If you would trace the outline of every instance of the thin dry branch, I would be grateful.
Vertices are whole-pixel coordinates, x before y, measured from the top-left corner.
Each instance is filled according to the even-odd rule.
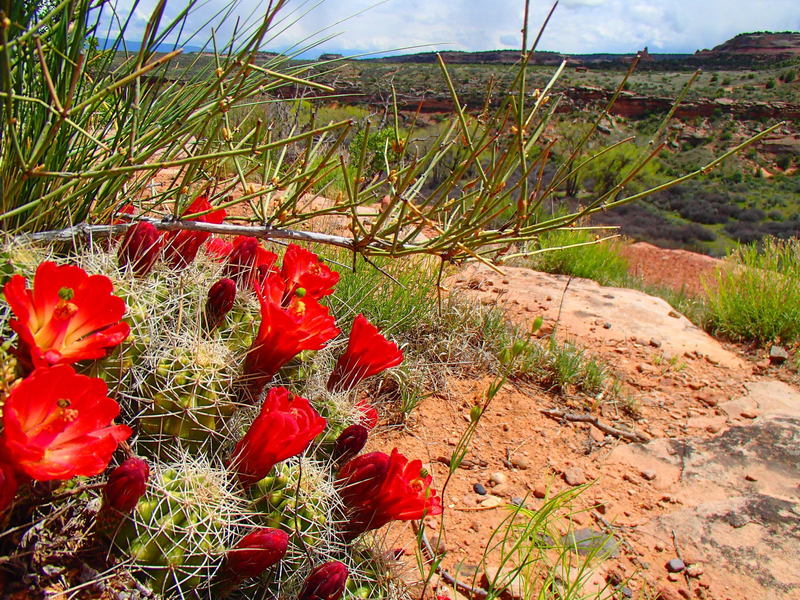
[[[649,441],[650,438],[643,433],[636,431],[629,431],[616,428],[602,422],[596,417],[590,414],[585,414],[573,413],[556,409],[541,409],[542,413],[554,419],[559,419],[571,422],[581,422],[588,423],[594,426],[604,433],[636,443],[643,443]]]
[[[178,231],[182,230],[206,232],[221,235],[244,235],[266,240],[284,239],[313,242],[343,247],[352,250],[357,250],[359,246],[357,240],[346,237],[299,230],[273,228],[269,226],[256,226],[207,223],[196,221],[163,220],[148,218],[142,218],[138,220],[150,222],[158,229],[164,231]],[[69,241],[79,238],[105,237],[123,233],[136,223],[125,223],[110,225],[91,225],[84,223],[58,230],[39,232],[27,235],[27,239],[35,241]]]

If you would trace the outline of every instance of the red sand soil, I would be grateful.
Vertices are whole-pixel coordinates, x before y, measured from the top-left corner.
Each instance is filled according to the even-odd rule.
[[[698,352],[669,357],[659,343],[633,337],[610,342],[594,335],[579,336],[573,341],[611,367],[623,390],[616,396],[591,398],[570,389],[558,394],[526,385],[506,384],[482,419],[464,465],[455,471],[443,495],[445,517],[425,519],[433,545],[446,552],[442,565],[450,574],[461,569],[471,574],[480,563],[484,548],[493,531],[508,514],[507,504],[514,498],[524,498],[528,508],[539,509],[550,494],[583,483],[591,484],[579,497],[566,524],[613,534],[621,541],[619,556],[598,563],[583,593],[598,592],[605,586],[626,586],[636,600],[709,599],[748,600],[753,591],[752,574],[716,570],[714,562],[694,547],[692,537],[677,540],[666,534],[654,535],[651,525],[685,508],[690,512],[707,501],[705,487],[686,488],[681,473],[652,471],[652,461],[639,460],[626,441],[586,423],[567,422],[546,416],[542,411],[554,408],[597,416],[603,423],[636,431],[662,445],[688,437],[703,443],[723,435],[727,430],[752,422],[753,414],[728,414],[719,406],[747,394],[746,383],[763,380],[761,367],[747,360],[740,348],[707,339],[732,358],[722,363]],[[451,379],[449,393],[427,398],[416,410],[404,430],[391,430],[372,441],[371,448],[387,451],[396,446],[407,456],[422,458],[440,490],[448,474],[447,461],[468,424],[470,407],[482,401],[492,380],[488,377],[480,380]],[[704,281],[722,261],[684,251],[663,250],[646,243],[634,243],[624,250],[635,272],[651,283],[702,294]],[[539,302],[516,274],[488,275],[495,280],[489,285],[472,285],[470,269],[454,277],[456,287],[483,302],[503,307],[514,322],[530,321],[539,314],[528,306]],[[387,534],[393,547],[402,547],[411,557],[416,543],[409,528],[397,523]],[[665,563],[678,556],[692,566],[691,575],[669,573]],[[459,592],[436,578],[432,579],[440,594],[458,600]],[[474,484],[483,484],[489,495],[476,494]],[[477,585],[487,585],[478,571]],[[408,559],[407,572],[413,571],[413,559]],[[747,536],[746,530],[737,530],[737,536]]]
[[[628,260],[631,274],[640,277],[648,284],[673,288],[691,295],[705,295],[707,286],[711,283],[715,270],[721,266],[723,261],[712,257],[683,250],[663,249],[645,242],[620,245],[621,254]]]

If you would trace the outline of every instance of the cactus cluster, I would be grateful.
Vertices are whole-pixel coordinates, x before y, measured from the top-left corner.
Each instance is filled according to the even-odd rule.
[[[204,316],[209,288],[224,275],[224,266],[202,252],[180,271],[157,264],[146,274],[118,267],[114,249],[91,244],[70,256],[68,261],[92,273],[103,273],[111,279],[115,291],[127,304],[126,322],[130,327],[130,335],[103,359],[75,364],[78,372],[103,379],[120,406],[120,421],[132,427],[127,454],[141,457],[150,465],[149,480],[139,482],[146,491],[130,511],[107,494],[97,519],[97,532],[109,540],[116,556],[158,594],[168,598],[210,598],[241,586],[246,597],[257,587],[259,595],[280,598],[300,597],[315,585],[332,585],[350,573],[346,590],[333,591],[347,598],[401,598],[401,589],[390,584],[389,567],[378,553],[344,536],[348,515],[337,485],[337,473],[343,462],[358,453],[367,437],[363,426],[358,447],[336,450],[341,433],[363,420],[364,414],[347,389],[326,390],[326,377],[334,360],[331,350],[303,350],[284,363],[272,381],[313,399],[316,416],[326,426],[299,455],[278,461],[264,478],[260,473],[250,481],[236,470],[239,458],[234,447],[252,428],[263,398],[242,393],[242,366],[257,333],[263,309],[251,289],[239,289],[232,304],[211,328]],[[288,534],[285,556],[261,577],[232,577],[226,554],[250,533],[266,528]],[[49,250],[17,241],[4,250],[15,272],[30,278]],[[1,346],[0,395],[18,375],[8,343]],[[305,280],[286,283],[296,297],[306,295]],[[329,582],[309,582],[309,577],[324,578],[329,571],[337,576]],[[275,299],[276,303],[294,302],[291,295]],[[300,315],[294,308],[287,308],[285,315]]]

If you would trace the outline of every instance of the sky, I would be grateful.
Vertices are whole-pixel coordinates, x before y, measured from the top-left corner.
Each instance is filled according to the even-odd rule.
[[[288,1],[268,48],[281,51],[305,47],[311,39],[322,42],[304,54],[314,57],[322,52],[341,52],[349,55],[361,53],[396,53],[400,49],[415,48],[403,51],[481,50],[520,48],[524,0],[292,0]],[[741,32],[763,30],[800,31],[800,0],[561,0],[542,38],[539,49],[571,53],[629,53],[648,47],[651,52],[690,52],[715,46]],[[239,0],[234,13],[216,25],[221,35],[230,32],[237,17],[257,16],[264,6],[257,0]],[[202,0],[189,17],[188,30],[198,29],[225,4],[226,0]],[[142,30],[154,0],[140,0],[126,39]],[[532,30],[538,30],[552,4],[549,0],[532,0],[530,24]],[[168,0],[167,14],[176,14],[186,0]],[[118,0],[121,7],[129,3]]]

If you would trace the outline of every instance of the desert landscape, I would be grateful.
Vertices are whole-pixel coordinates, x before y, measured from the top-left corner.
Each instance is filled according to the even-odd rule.
[[[800,32],[747,31],[695,52],[662,51],[653,44],[633,53],[540,50],[526,0],[521,49],[348,54],[327,50],[328,39],[280,52],[272,42],[302,20],[287,0],[266,3],[250,25],[226,29],[243,6],[234,1],[214,17],[200,3],[160,2],[129,17],[103,2],[0,2],[0,367],[0,597],[14,599],[170,599],[691,600],[800,599],[800,113]]]

